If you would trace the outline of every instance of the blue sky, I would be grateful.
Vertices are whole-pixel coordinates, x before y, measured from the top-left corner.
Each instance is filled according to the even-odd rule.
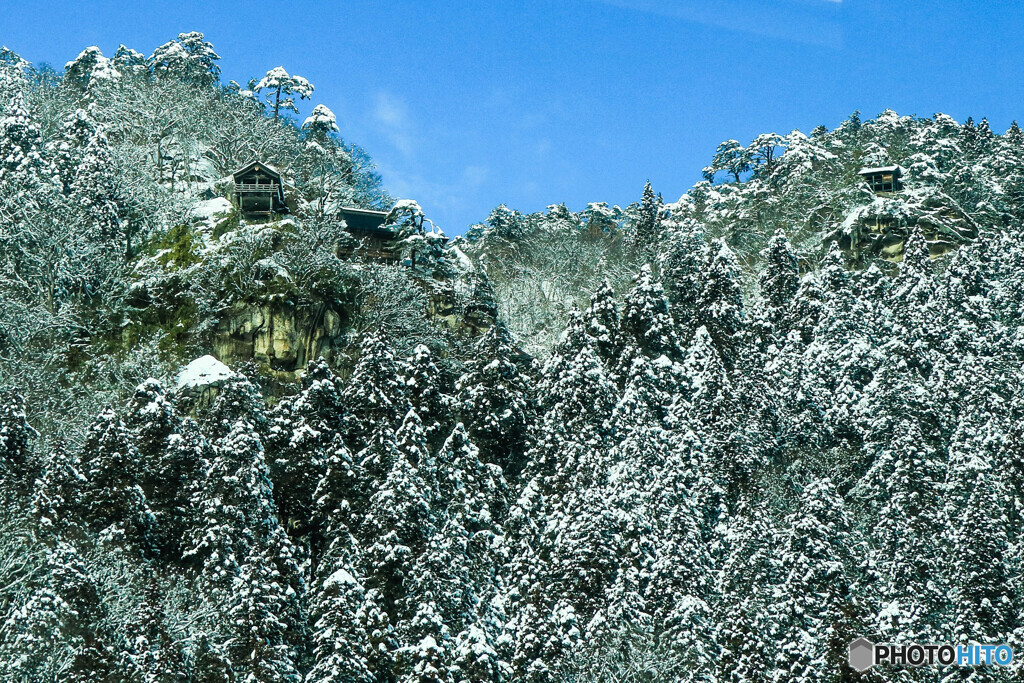
[[[243,82],[278,65],[315,83],[314,101],[300,103],[303,116],[319,102],[335,110],[344,137],[363,146],[378,163],[386,185],[396,196],[418,199],[430,217],[450,234],[459,234],[501,202],[528,213],[559,201],[579,210],[590,200],[624,205],[638,199],[646,178],[671,202],[696,181],[720,140],[734,138],[746,143],[758,133],[836,125],[855,109],[870,117],[886,108],[926,117],[940,110],[958,119],[987,116],[997,131],[1024,114],[1024,52],[1017,46],[1024,31],[1024,13],[1012,2],[901,2],[866,0],[565,0],[545,2],[461,2],[419,1],[271,2],[36,2],[15,0],[0,19],[0,42],[32,61],[61,65],[90,44],[111,56],[120,42],[145,53],[183,31],[202,30],[221,55],[224,78]]]

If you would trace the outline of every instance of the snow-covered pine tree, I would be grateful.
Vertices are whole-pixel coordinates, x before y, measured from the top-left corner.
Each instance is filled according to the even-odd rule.
[[[243,421],[248,423],[253,433],[261,436],[266,429],[267,419],[267,406],[258,388],[245,375],[233,374],[219,387],[217,395],[208,411],[198,413],[197,418],[207,439],[213,443],[224,438]]]
[[[750,170],[751,162],[746,150],[737,140],[728,140],[721,143],[717,148],[710,166],[706,167],[703,172],[704,178],[709,182],[713,182],[715,175],[720,171],[724,171],[732,176],[734,182],[739,183],[742,175]]]
[[[928,341],[930,346],[940,348],[946,353],[954,357],[968,348],[973,355],[981,357],[989,355],[999,336],[995,323],[995,312],[992,300],[993,273],[988,263],[992,255],[983,243],[964,246],[953,254],[942,277],[942,285],[934,295],[933,307],[942,306],[940,324],[932,326],[935,332],[942,332]],[[956,320],[956,325],[949,325],[948,320]]]
[[[148,60],[153,75],[158,78],[172,78],[191,85],[200,86],[211,86],[219,80],[220,68],[216,63],[220,58],[213,49],[213,45],[205,40],[204,34],[199,32],[180,33],[176,40],[172,40],[157,48]]]
[[[110,58],[113,66],[121,75],[134,78],[149,77],[149,70],[145,55],[120,43],[120,45],[114,55]]]
[[[15,92],[25,92],[27,85],[25,70],[31,66],[27,61],[6,47],[0,47],[0,102],[9,102]]]
[[[428,447],[423,423],[415,409],[410,409],[406,414],[401,425],[395,435],[397,452],[415,467],[425,486],[422,492],[428,502],[432,505],[436,503],[438,498],[438,470],[431,451]]]
[[[704,285],[697,308],[700,322],[704,326],[727,367],[732,367],[738,356],[746,323],[739,274],[739,265],[735,254],[723,240],[718,240],[711,246],[711,254],[704,273]]]
[[[437,488],[433,514],[439,525],[422,554],[418,556],[411,572],[408,594],[403,611],[411,616],[407,627],[402,629],[405,640],[416,641],[429,634],[450,648],[452,635],[471,627],[483,627],[489,623],[497,596],[497,573],[504,556],[500,524],[506,505],[506,486],[499,466],[481,463],[478,451],[460,422],[435,457]]]
[[[826,478],[812,481],[802,488],[796,510],[783,519],[775,543],[777,550],[773,562],[782,583],[775,587],[767,613],[769,636],[779,644],[774,667],[777,675],[793,681],[833,681],[838,676],[853,675],[846,667],[847,648],[850,643],[866,630],[863,616],[851,591],[851,578],[849,574],[860,546],[853,531],[853,520],[831,481]]]
[[[15,498],[22,498],[30,493],[33,482],[39,473],[40,467],[32,451],[33,443],[38,436],[38,432],[28,424],[23,398],[16,394],[2,394],[0,398],[0,486],[6,491],[5,495]]]
[[[139,454],[132,444],[130,435],[123,421],[110,409],[105,409],[90,427],[81,451],[81,471],[85,478],[81,497],[82,515],[90,527],[116,543],[127,543],[144,552],[151,552],[155,520],[142,488],[142,465]]]
[[[499,466],[483,462],[480,452],[463,424],[458,422],[438,452],[434,463],[437,471],[438,495],[435,508],[450,521],[456,521],[464,527],[477,543],[488,544],[501,529],[499,524],[503,520],[507,505],[508,485]]]
[[[122,76],[111,60],[103,56],[98,47],[91,46],[86,48],[73,60],[66,63],[64,71],[64,83],[72,88],[79,90],[84,94],[88,95],[91,86],[115,81]]]
[[[920,229],[916,226],[909,231],[906,239],[902,258],[892,295],[903,304],[905,310],[911,312],[922,305],[935,289],[932,280],[928,245]]]
[[[510,629],[513,633],[512,664],[526,680],[547,681],[556,675],[553,669],[580,635],[579,616],[573,603],[577,600],[592,610],[597,601],[587,588],[602,588],[612,561],[609,543],[600,536],[602,531],[618,525],[597,492],[607,476],[607,450],[611,427],[608,423],[618,395],[594,350],[578,310],[574,309],[558,346],[545,365],[539,391],[545,413],[524,474],[526,483],[509,519],[509,533],[514,549],[507,572],[519,578],[512,587]],[[556,552],[566,566],[587,563],[586,557],[572,557],[581,543],[596,542],[602,550],[588,570],[575,577],[563,577],[540,560]],[[569,582],[564,595],[553,595],[545,588],[555,578]],[[564,538],[559,537],[569,520],[589,509]]]
[[[452,427],[452,410],[456,401],[451,395],[450,382],[438,366],[438,359],[426,345],[421,344],[414,347],[412,355],[404,362],[406,391],[411,405],[422,421],[427,442],[431,448],[436,450]]]
[[[489,328],[496,324],[500,324],[497,305],[493,288],[485,270],[478,268],[468,276],[472,286],[464,308],[463,318],[466,323],[476,329]]]
[[[796,330],[799,334],[799,340],[804,344],[808,344],[814,339],[814,332],[820,320],[822,313],[824,295],[817,277],[813,274],[807,274],[801,278],[790,307],[784,315],[782,325],[783,329]]]
[[[350,448],[357,453],[372,439],[374,432],[383,429],[396,429],[408,410],[406,390],[398,364],[383,331],[369,332],[361,339],[359,359],[342,392],[342,404],[346,410],[345,425],[345,437]],[[371,474],[382,478],[387,475],[388,468],[380,472],[372,470]]]
[[[535,409],[530,378],[516,363],[516,353],[511,335],[503,324],[497,322],[475,344],[472,357],[466,362],[463,375],[457,381],[460,413],[473,441],[482,449],[483,457],[489,462],[499,465],[509,478],[513,478],[522,470]]]
[[[322,104],[318,104],[312,111],[309,117],[304,120],[302,128],[305,132],[306,140],[312,140],[320,144],[324,144],[335,134],[339,132],[336,116],[329,108]]]
[[[786,315],[789,311],[799,286],[799,270],[796,255],[784,232],[780,228],[772,237],[763,253],[767,265],[760,276],[761,312],[762,322],[769,327],[773,336],[784,340],[790,331],[785,327]]]
[[[297,75],[291,77],[283,67],[277,67],[268,71],[252,90],[257,94],[266,91],[266,99],[272,110],[274,120],[278,120],[281,110],[287,111],[298,112],[293,95],[297,95],[302,99],[309,99],[315,87],[304,78]]]

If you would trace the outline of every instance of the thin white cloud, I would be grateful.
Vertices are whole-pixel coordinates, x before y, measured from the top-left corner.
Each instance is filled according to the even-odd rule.
[[[470,165],[464,168],[462,176],[465,183],[470,187],[477,188],[483,185],[487,180],[489,176],[489,171],[487,167],[479,165]]]
[[[403,100],[399,96],[383,91],[375,94],[372,115],[374,123],[382,135],[399,153],[408,158],[413,156],[415,151],[416,127]]]
[[[842,0],[774,0],[768,3],[761,0],[717,0],[713,2],[698,0],[591,0],[602,4],[752,34],[794,42],[836,48],[842,48],[843,34],[835,13]]]

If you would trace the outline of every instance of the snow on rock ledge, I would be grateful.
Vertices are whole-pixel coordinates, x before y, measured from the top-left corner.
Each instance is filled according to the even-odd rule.
[[[192,361],[179,373],[176,383],[176,388],[180,390],[188,388],[200,388],[220,384],[236,375],[230,368],[211,355],[206,355]]]
[[[235,209],[230,201],[222,197],[215,197],[215,198],[198,202],[192,209],[192,215],[198,219],[208,219],[231,213]]]
[[[217,225],[233,212],[234,208],[230,201],[222,197],[214,197],[214,198],[198,202],[191,208],[191,216],[200,230],[212,232],[216,229]]]

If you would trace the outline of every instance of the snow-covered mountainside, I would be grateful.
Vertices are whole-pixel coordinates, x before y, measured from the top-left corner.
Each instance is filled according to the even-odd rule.
[[[1024,245],[1024,134],[945,117],[853,116],[837,128],[722,143],[697,186],[667,205],[648,185],[638,203],[622,208],[596,203],[576,214],[560,204],[530,216],[502,206],[456,241],[431,228],[414,201],[389,198],[365,153],[340,137],[339,123],[325,106],[293,119],[312,84],[278,66],[245,88],[220,83],[217,54],[201,34],[190,32],[144,55],[123,46],[110,58],[89,47],[59,73],[0,50],[0,444],[0,679],[13,681],[405,683],[604,681],[859,681],[846,664],[848,643],[861,635],[883,640],[1006,642],[1024,652],[1024,426]],[[279,172],[288,213],[257,218],[239,214],[230,174],[254,158]],[[375,244],[340,219],[342,207],[387,212]]]

